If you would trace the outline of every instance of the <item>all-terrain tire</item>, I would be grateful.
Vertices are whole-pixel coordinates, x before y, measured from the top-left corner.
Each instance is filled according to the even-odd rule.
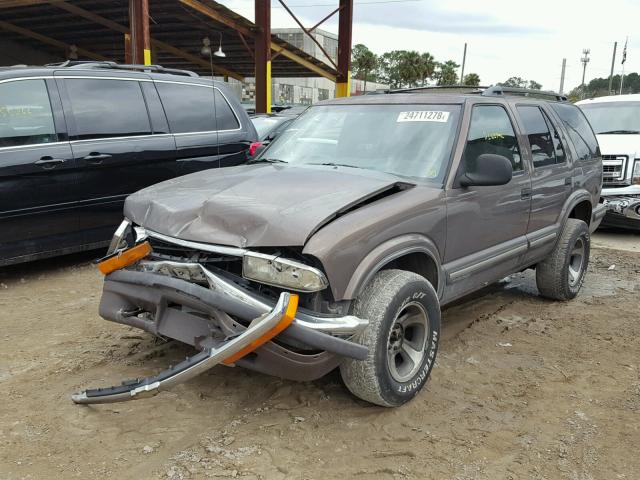
[[[546,298],[565,301],[576,297],[584,281],[589,260],[590,248],[590,232],[587,224],[581,220],[570,218],[566,223],[559,240],[554,249],[545,260],[536,265],[536,282],[540,294]],[[583,257],[579,267],[575,267],[576,259],[575,251],[581,247]],[[574,275],[577,270],[579,275]]]
[[[413,398],[425,385],[435,361],[440,334],[440,308],[437,294],[433,287],[423,276],[410,272],[396,269],[379,271],[356,300],[354,306],[354,314],[369,321],[369,326],[353,340],[368,347],[369,353],[367,359],[362,361],[347,359],[340,366],[341,375],[346,386],[353,394],[362,399],[375,404],[388,407],[400,406]],[[394,339],[398,338],[398,325],[402,325],[403,317],[407,323],[415,322],[403,330],[408,345],[424,345],[421,360],[407,362],[405,375],[410,377],[403,381],[396,363],[392,367],[388,356],[393,354],[390,345],[401,350],[402,346],[398,347]],[[426,315],[425,327],[420,327],[419,319],[422,314]],[[415,328],[413,334],[408,331]],[[398,352],[402,359],[403,352]]]

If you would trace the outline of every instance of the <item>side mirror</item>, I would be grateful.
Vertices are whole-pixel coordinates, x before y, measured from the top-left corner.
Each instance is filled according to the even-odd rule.
[[[468,172],[463,174],[460,178],[460,184],[463,187],[478,186],[495,186],[504,185],[510,182],[512,178],[513,169],[510,161],[505,156],[494,154],[481,154],[476,161],[476,172]]]

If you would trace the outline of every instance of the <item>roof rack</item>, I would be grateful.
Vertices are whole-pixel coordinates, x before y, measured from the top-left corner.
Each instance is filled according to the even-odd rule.
[[[199,75],[193,71],[178,69],[168,68],[158,65],[121,64],[111,61],[74,61],[68,60],[63,62],[44,65],[50,67],[75,68],[98,68],[133,71],[144,71],[188,76],[193,77],[198,77]]]
[[[482,96],[507,96],[505,95],[521,96],[544,99],[546,100],[567,101],[567,97],[552,91],[547,91],[523,88],[509,87],[496,85],[485,89],[482,93]]]
[[[476,94],[481,93],[488,87],[473,86],[465,85],[438,85],[436,86],[422,86],[387,90],[387,93],[416,93],[434,91],[445,93],[472,93]]]

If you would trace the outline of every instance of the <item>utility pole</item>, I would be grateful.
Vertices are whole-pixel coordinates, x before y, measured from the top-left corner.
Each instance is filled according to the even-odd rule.
[[[566,67],[566,58],[563,58],[562,62],[561,75],[559,94],[562,95],[563,93],[564,84]]]
[[[467,44],[465,41],[464,47],[462,65],[461,70],[460,85],[464,85],[464,75],[466,59],[467,49]]]
[[[590,52],[590,49],[583,49],[583,57],[581,57],[581,62],[583,65],[583,71],[581,87],[581,97],[584,98],[585,96],[585,81],[586,67],[588,63],[590,60],[589,56]]]
[[[610,94],[613,92],[612,85],[614,70],[616,55],[617,45],[617,41],[614,43],[612,59],[611,68],[609,79],[609,84],[608,93]]]

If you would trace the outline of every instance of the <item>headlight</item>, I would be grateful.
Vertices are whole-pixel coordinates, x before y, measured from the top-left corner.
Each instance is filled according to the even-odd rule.
[[[635,159],[634,166],[632,174],[632,184],[636,185],[640,185],[640,159]]]
[[[246,252],[243,257],[243,277],[257,282],[280,287],[288,288],[296,291],[307,292],[313,292],[325,289],[328,285],[328,281],[326,277],[320,270],[295,261],[271,255],[267,255],[253,252]]]

